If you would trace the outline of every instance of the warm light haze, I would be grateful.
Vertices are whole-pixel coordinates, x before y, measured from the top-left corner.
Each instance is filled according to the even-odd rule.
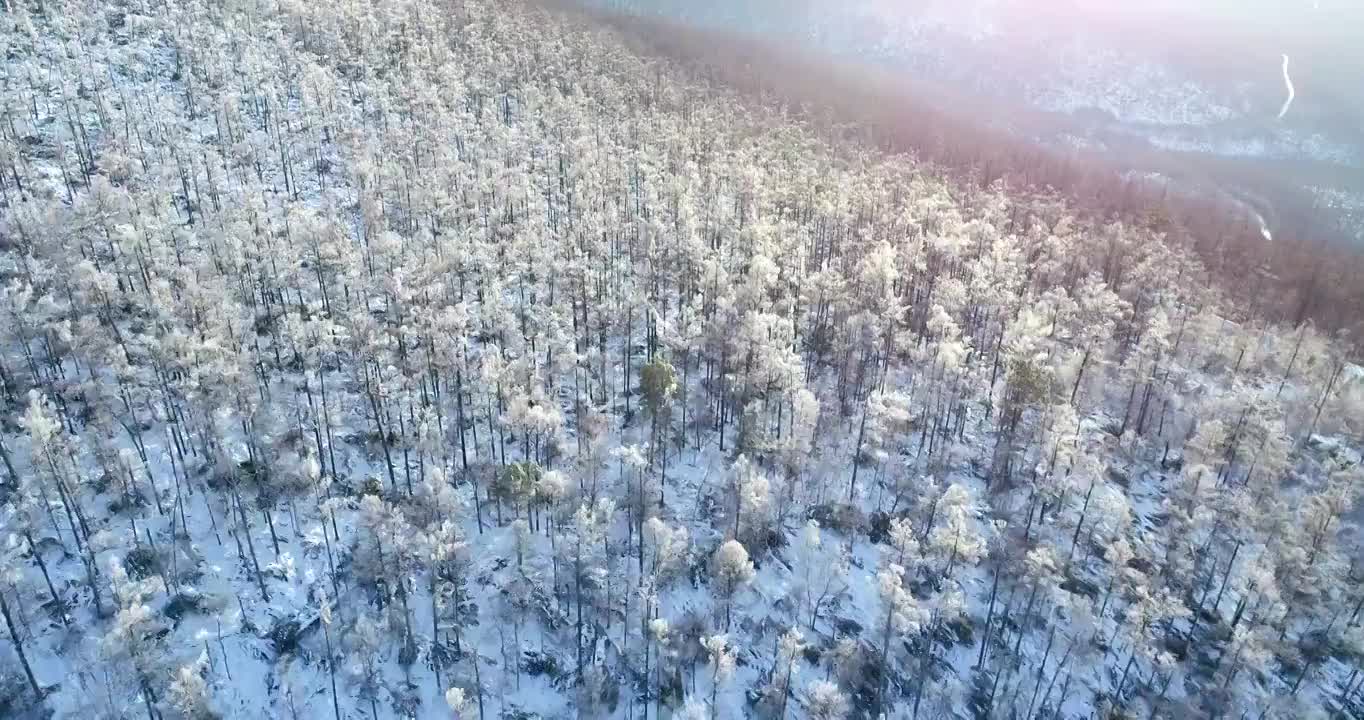
[[[0,720],[1348,720],[1364,710],[1364,4],[1335,0],[1179,2],[1175,0],[115,0],[0,0]]]

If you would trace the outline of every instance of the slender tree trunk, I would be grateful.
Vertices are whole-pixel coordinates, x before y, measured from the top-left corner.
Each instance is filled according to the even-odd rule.
[[[859,464],[861,447],[864,439],[868,411],[864,406],[864,411],[859,426],[859,430],[856,444],[853,450],[853,454],[852,469],[848,495],[848,501],[851,502],[854,500]]]
[[[36,697],[40,699],[44,696],[35,677],[24,649],[23,642],[16,627],[7,602],[4,597],[4,593],[0,591],[0,611],[5,621],[18,657],[27,679]]]
[[[234,488],[232,492],[232,498],[241,522],[242,533],[245,538],[255,578],[263,599],[267,602],[271,599],[265,585],[263,576],[260,570],[250,530],[250,525],[238,492]]]
[[[976,668],[980,668],[983,664],[986,651],[989,641],[1000,575],[1001,574],[999,565],[997,562],[994,569],[990,595],[987,608],[987,613],[982,634],[982,641],[976,664]]]
[[[341,720],[341,716],[339,708],[339,701],[336,684],[335,659],[330,638],[329,622],[323,621],[323,626],[325,643],[327,654],[327,661],[330,678],[330,684],[335,720]]]

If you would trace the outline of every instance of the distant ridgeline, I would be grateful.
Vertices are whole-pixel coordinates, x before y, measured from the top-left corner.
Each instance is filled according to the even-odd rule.
[[[1059,28],[1055,49],[1036,31],[1006,27],[1005,4],[931,2],[909,8],[868,0],[847,3],[699,0],[580,0],[655,50],[735,86],[805,108],[833,108],[835,120],[872,128],[879,145],[910,152],[976,183],[1008,182],[1015,192],[1063,192],[1084,212],[1146,225],[1197,251],[1212,272],[1228,280],[1228,293],[1243,294],[1246,306],[1295,322],[1310,317],[1324,327],[1347,328],[1360,323],[1364,308],[1364,172],[1348,167],[1355,155],[1348,134],[1302,143],[1300,130],[1273,123],[1283,97],[1278,54],[1261,72],[1271,98],[1251,129],[1227,128],[1240,112],[1225,105],[1249,102],[1202,91],[1197,83],[1157,67],[1137,85],[1124,86],[1125,55],[1106,56],[1097,79],[1057,64],[1090,42]],[[1312,116],[1294,111],[1287,122],[1313,124]],[[1140,117],[1127,123],[1114,114],[1125,111]],[[1150,124],[1167,116],[1162,122],[1194,122],[1192,126]],[[1263,147],[1263,158],[1246,148]]]

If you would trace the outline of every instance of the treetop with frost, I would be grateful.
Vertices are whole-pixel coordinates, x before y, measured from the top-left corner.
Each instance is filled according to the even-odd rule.
[[[770,96],[740,93],[576,14],[523,1],[95,4],[89,1],[6,2],[0,21],[7,58],[0,75],[0,615],[0,714],[67,717],[615,717],[1068,717],[1103,713],[1173,717],[1349,715],[1361,705],[1357,520],[1364,377],[1344,341],[1305,323],[1287,328],[1225,301],[1189,246],[1126,217],[1097,221],[1047,192],[960,180]]]

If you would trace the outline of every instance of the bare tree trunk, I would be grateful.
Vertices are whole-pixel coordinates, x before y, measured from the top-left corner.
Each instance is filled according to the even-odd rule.
[[[324,617],[323,626],[327,655],[327,662],[330,678],[330,682],[335,720],[341,720],[341,715],[339,709],[339,701],[337,693],[335,667],[335,659],[330,638],[329,623]]]
[[[0,612],[3,616],[22,667],[29,683],[36,697],[41,700],[43,693],[34,675],[24,649],[22,640],[15,625],[3,592],[0,592]]]

